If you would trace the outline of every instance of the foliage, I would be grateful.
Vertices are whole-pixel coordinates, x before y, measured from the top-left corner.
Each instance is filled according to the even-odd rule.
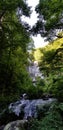
[[[26,3],[22,0],[6,0],[2,0],[0,3],[0,102],[4,101],[5,102],[11,102],[13,100],[18,98],[21,92],[22,93],[24,91],[24,87],[26,87],[28,85],[29,77],[26,69],[27,65],[27,52],[28,44],[30,40],[28,30],[27,31],[24,25],[21,21],[21,17],[22,15],[29,16],[30,14],[30,9]]]
[[[42,34],[40,35],[47,36],[48,36],[48,40],[49,40],[55,36],[56,32],[55,31],[59,29],[59,30],[63,29],[63,19],[62,21],[63,17],[63,0],[46,0],[48,1],[44,0],[40,0],[39,3],[36,8],[36,12],[39,13],[39,17],[38,15],[39,19],[37,23],[36,23],[35,27],[33,27],[34,32],[35,30],[35,34],[37,32]]]
[[[30,85],[26,87],[28,88],[25,89],[25,91],[27,94],[30,100],[31,99],[37,99],[42,98],[43,94],[43,89],[41,85],[41,87],[39,86]]]
[[[34,129],[39,130],[62,130],[63,128],[61,116],[58,114],[60,113],[54,112],[52,113],[51,113],[45,117],[42,121],[35,121],[34,119],[34,123],[33,121],[31,126],[30,124],[30,130],[36,130]]]
[[[33,55],[35,60],[39,62],[38,63],[40,62],[43,55],[43,53],[41,53],[42,49],[40,48],[36,49],[35,48]]]
[[[41,49],[40,50],[40,54],[41,52],[40,57],[40,61],[37,59],[39,63],[40,69],[40,71],[41,69],[43,73],[43,69],[45,73],[44,74],[48,75],[49,72],[54,73],[54,70],[56,74],[56,72],[59,73],[57,72],[58,70],[60,74],[63,66],[63,38],[60,39],[58,39],[54,41],[45,47]],[[36,52],[38,51],[35,52],[37,56],[37,54]]]
[[[40,124],[38,120],[36,119],[37,120],[31,119],[33,120],[30,120],[28,127],[28,129],[33,130],[38,130]]]
[[[35,60],[37,60],[39,64],[40,72],[41,70],[42,75],[44,75],[43,83],[44,81],[43,89],[43,92],[52,94],[52,95],[62,101],[63,101],[62,98],[63,100],[63,80],[62,82],[63,76],[63,38],[58,39],[60,38],[57,39],[46,46],[47,47],[37,49],[36,51],[35,49],[34,56]],[[39,60],[38,58],[36,58],[39,53],[40,50]],[[39,80],[38,83],[39,85],[43,86],[42,85],[42,83],[40,84],[39,83]],[[36,57],[35,55],[36,53]]]
[[[36,110],[37,108],[37,116],[38,120],[42,120],[46,115],[50,108],[52,103],[46,103],[48,104],[44,104],[37,106]]]
[[[32,120],[30,123],[30,127],[29,125],[30,129],[31,130],[36,130],[34,129],[39,130],[62,130],[63,129],[63,125],[62,116],[60,113],[59,108],[59,106],[63,105],[61,104],[55,103],[57,104],[53,103],[51,106],[50,110],[49,108],[47,113],[44,118],[43,116],[41,120]],[[52,105],[53,105],[53,106],[52,107]],[[61,108],[61,107],[60,106],[60,108]]]
[[[55,130],[59,129],[62,130],[63,129],[61,116],[60,117],[59,113],[55,112],[50,113],[48,116],[46,116],[42,122],[41,127],[42,125],[42,129],[40,126],[41,130],[45,130],[47,127],[47,130]],[[44,124],[44,122],[45,122],[45,123]]]

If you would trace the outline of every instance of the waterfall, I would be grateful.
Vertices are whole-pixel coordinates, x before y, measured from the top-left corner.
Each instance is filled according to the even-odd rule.
[[[41,73],[39,69],[38,62],[36,61],[32,62],[31,63],[29,66],[29,69],[28,69],[30,76],[31,77],[33,82],[36,82],[36,78],[39,77],[43,79],[44,78]]]
[[[10,113],[11,112],[15,113],[16,116],[17,114],[18,118],[21,113],[23,109],[24,115],[23,119],[27,119],[28,117],[32,117],[37,118],[37,107],[41,105],[42,108],[44,105],[51,104],[51,103],[56,101],[56,99],[52,98],[47,99],[47,100],[40,99],[28,100],[30,99],[25,99],[25,95],[22,99],[14,103],[11,103],[9,106]]]

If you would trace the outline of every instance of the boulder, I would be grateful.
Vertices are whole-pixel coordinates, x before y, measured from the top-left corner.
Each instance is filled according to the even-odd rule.
[[[47,99],[51,98],[55,97],[51,94],[44,93],[42,96],[43,101],[44,100],[49,100]]]
[[[4,130],[26,130],[28,125],[28,121],[26,120],[17,120],[12,122],[11,122],[7,124],[4,128]]]
[[[12,121],[19,120],[23,119],[23,115],[24,115],[22,111],[18,117],[13,111],[12,111],[7,108],[8,109],[3,110],[0,114],[0,127],[2,125],[6,125],[8,123]]]

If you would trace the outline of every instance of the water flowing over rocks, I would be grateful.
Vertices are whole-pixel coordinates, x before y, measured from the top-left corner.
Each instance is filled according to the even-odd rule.
[[[24,119],[28,119],[30,117],[31,118],[32,117],[37,118],[37,107],[41,105],[42,107],[47,104],[49,104],[49,106],[52,102],[56,101],[56,99],[50,98],[48,100],[38,99],[32,100],[24,99],[24,98],[14,103],[11,103],[9,106],[9,110],[11,114],[12,112],[16,114],[14,115],[17,115],[19,118],[19,115],[23,112],[24,113],[23,118]]]
[[[56,102],[57,100],[53,98],[46,98],[45,100],[43,99],[39,99],[29,100],[26,93],[25,93],[22,95],[23,96],[19,98],[21,99],[15,102],[10,104],[7,108],[2,111],[2,113],[0,113],[0,121],[1,119],[0,126],[1,126],[8,124],[10,122],[18,120],[29,120],[33,118],[38,118],[39,116],[37,115],[40,115],[40,110],[42,114],[43,114],[43,113],[48,111],[52,103]],[[4,130],[6,130],[5,128]],[[10,128],[9,130],[11,130]],[[3,127],[0,127],[1,128]]]
[[[39,69],[38,62],[36,61],[32,62],[31,62],[28,68],[28,73],[29,71],[30,76],[32,79],[33,83],[35,83],[36,82],[36,78],[39,77],[43,79],[44,78]]]

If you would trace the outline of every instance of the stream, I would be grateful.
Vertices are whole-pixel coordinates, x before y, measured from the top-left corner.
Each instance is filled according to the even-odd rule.
[[[15,102],[16,103],[11,103],[9,106],[9,110],[19,117],[19,116],[21,113],[22,111],[24,114],[23,119],[29,119],[27,118],[32,117],[37,118],[37,109],[39,106],[43,107],[43,106],[48,104],[48,105],[57,100],[53,98],[49,98],[49,97],[44,100],[45,99],[39,99],[29,100],[26,93],[24,93],[19,101]],[[36,81],[36,79],[37,77],[44,78],[40,72],[38,65],[38,63],[39,62],[35,61],[32,63],[31,61],[30,67],[29,65],[28,71],[30,75],[30,76],[32,79],[33,83],[37,82]]]
[[[36,99],[32,100],[26,99],[26,94],[24,94],[23,98],[20,100],[14,103],[11,103],[9,106],[9,110],[12,110],[10,111],[15,113],[16,116],[17,114],[18,118],[20,114],[23,110],[24,114],[23,120],[24,119],[28,119],[29,117],[31,118],[34,117],[32,118],[37,118],[37,108],[41,106],[42,107],[45,105],[49,105],[53,102],[57,100],[53,98],[50,98],[46,100],[40,99]]]
[[[45,107],[47,112],[47,109],[49,109],[52,103],[58,101],[54,98],[46,97],[42,99],[34,99],[32,100],[28,99],[28,97],[26,93],[22,94],[24,95],[21,95],[20,99],[17,101],[9,104],[8,108],[3,110],[1,114],[0,112],[0,121],[1,119],[0,126],[1,124],[0,129],[1,130],[3,130],[4,125],[9,122],[18,120],[22,120],[21,119],[25,121],[26,120],[28,120],[32,118],[38,118],[38,109],[40,113],[40,111],[44,112],[44,106],[47,106]],[[28,69],[31,78],[32,78],[33,83],[36,83],[36,78],[39,77],[43,79],[44,78],[40,72],[38,65],[39,64],[35,61],[34,63],[29,66],[29,71]]]

